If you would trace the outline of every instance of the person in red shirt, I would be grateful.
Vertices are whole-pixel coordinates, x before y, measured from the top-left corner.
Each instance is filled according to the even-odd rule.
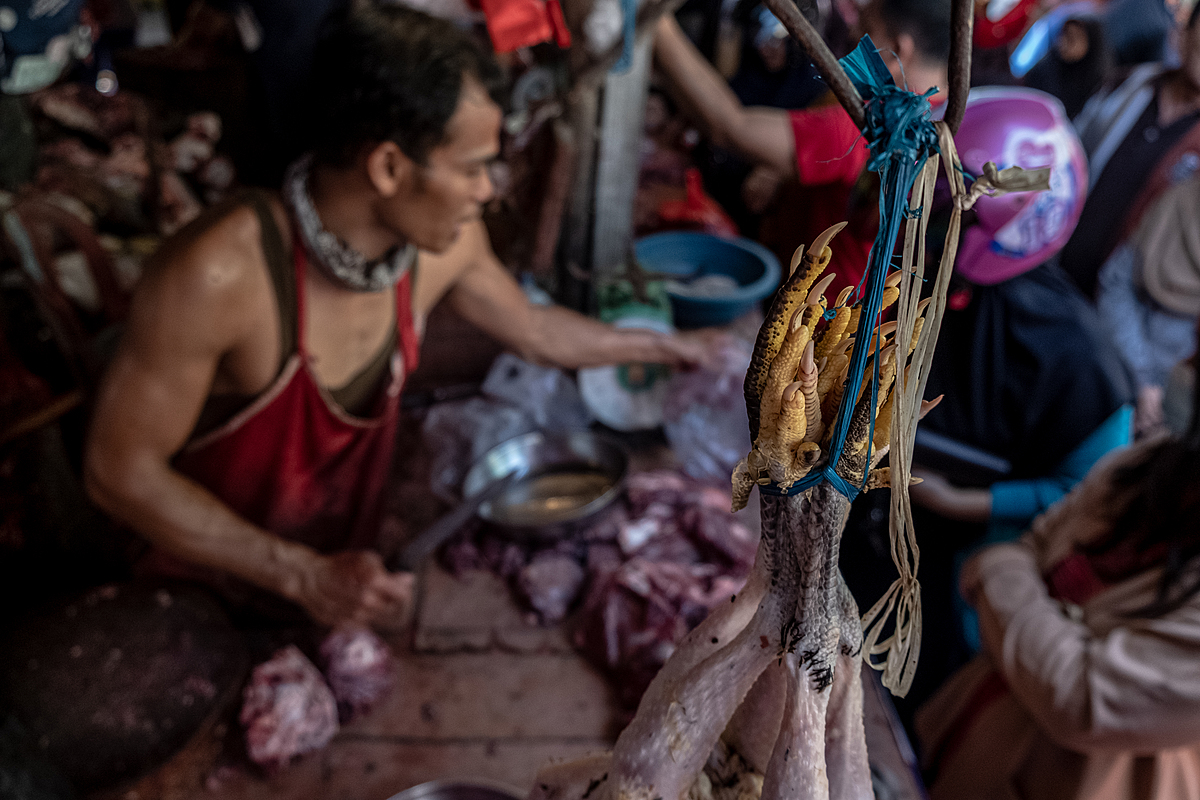
[[[847,114],[828,92],[808,108],[789,111],[771,107],[744,107],[719,74],[694,47],[671,15],[665,15],[656,26],[655,60],[667,79],[672,97],[716,145],[738,152],[757,167],[757,176],[767,169],[782,181],[796,182],[803,189],[788,250],[811,241],[828,226],[852,217],[852,199],[868,157],[866,144]],[[948,83],[946,65],[950,40],[950,0],[873,0],[860,14],[859,25],[876,45],[898,84],[920,94],[933,87],[943,89]],[[830,268],[839,277],[829,291],[835,293],[845,285],[856,286],[862,276],[878,222],[874,207],[839,237]],[[939,92],[930,102],[940,103],[943,95]]]

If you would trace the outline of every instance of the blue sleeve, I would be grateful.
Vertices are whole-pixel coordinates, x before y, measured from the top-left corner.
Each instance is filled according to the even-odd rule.
[[[1129,445],[1132,441],[1133,405],[1123,405],[1098,427],[1047,476],[1028,480],[1001,481],[992,485],[992,522],[1026,524],[1071,490],[1100,458],[1112,450]]]

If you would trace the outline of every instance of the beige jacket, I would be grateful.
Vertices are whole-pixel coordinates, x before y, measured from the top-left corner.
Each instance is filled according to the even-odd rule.
[[[990,548],[977,557],[978,602],[984,653],[957,673],[918,713],[917,727],[927,765],[937,767],[931,793],[934,800],[1103,800],[1133,798],[1152,800],[1200,800],[1200,596],[1159,619],[1130,618],[1122,615],[1155,599],[1159,571],[1142,574],[1102,591],[1080,608],[1051,599],[1043,577],[1080,542],[1091,541],[1106,532],[1118,505],[1113,499],[1112,470],[1137,458],[1150,443],[1112,454],[1067,496],[1036,520],[1031,531],[1019,542]]]

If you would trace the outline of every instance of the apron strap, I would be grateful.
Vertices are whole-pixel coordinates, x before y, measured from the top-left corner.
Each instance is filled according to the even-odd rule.
[[[297,228],[297,232],[294,236],[293,253],[293,259],[295,271],[296,325],[296,350],[303,358],[307,358],[305,334],[306,283],[307,263],[307,256]]]
[[[413,298],[413,270],[411,269],[396,284],[396,326],[398,341],[403,358],[405,377],[415,371],[420,353],[420,342],[416,329],[414,315],[412,308]]]

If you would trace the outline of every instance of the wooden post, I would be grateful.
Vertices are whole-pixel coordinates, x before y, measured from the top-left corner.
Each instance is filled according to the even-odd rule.
[[[600,90],[598,86],[591,86],[574,93],[569,98],[567,108],[567,121],[572,133],[575,161],[572,186],[561,235],[561,268],[557,297],[560,303],[580,311],[587,311],[589,302],[593,208],[595,193],[595,174]]]
[[[611,74],[605,79],[599,134],[599,149],[595,181],[595,197],[591,268],[593,286],[599,285],[623,273],[626,256],[631,248],[633,233],[633,204],[637,187],[643,127],[652,49],[652,36],[645,34],[635,44],[631,69],[622,74]]]

